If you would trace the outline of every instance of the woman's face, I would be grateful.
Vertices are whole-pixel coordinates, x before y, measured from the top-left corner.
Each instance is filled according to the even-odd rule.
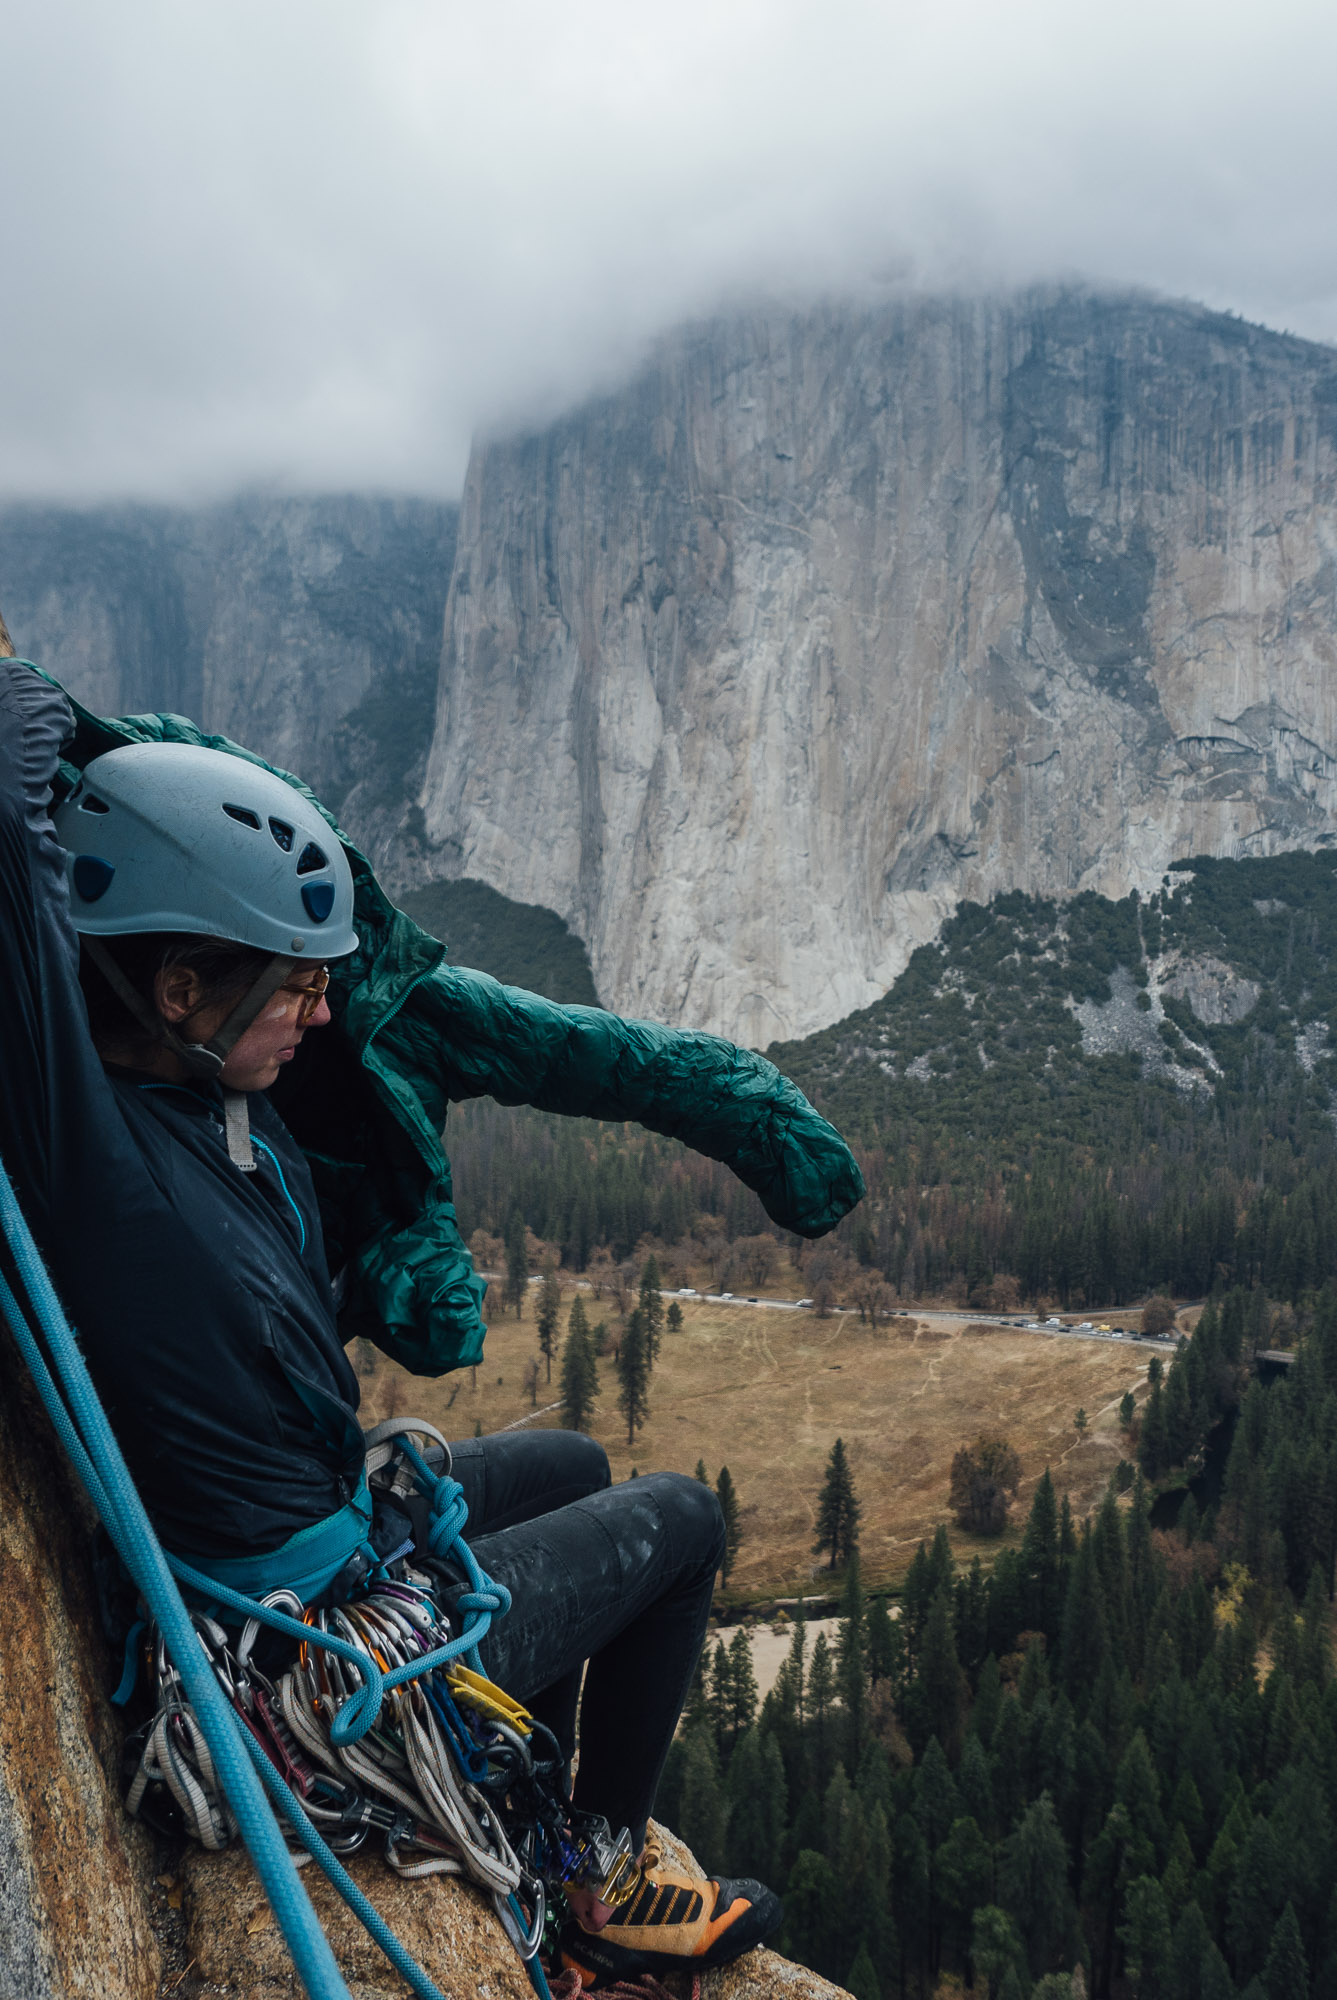
[[[312,1009],[308,991],[323,968],[303,966],[274,994],[239,1039],[227,1058],[219,1079],[228,1088],[243,1092],[260,1091],[272,1086],[285,1062],[291,1061],[306,1032],[327,1025],[333,1017],[322,991]],[[213,1008],[199,1007],[200,986],[196,975],[182,967],[159,977],[158,1007],[174,1028],[194,1042],[207,1043],[224,1025],[236,1002],[229,1002]]]

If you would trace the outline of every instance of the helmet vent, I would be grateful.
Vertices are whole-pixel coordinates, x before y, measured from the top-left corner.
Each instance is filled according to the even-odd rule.
[[[105,802],[89,793],[81,799],[79,810],[96,814],[109,814],[110,808]]]
[[[269,828],[274,841],[285,853],[291,851],[295,835],[294,829],[290,824],[271,816],[268,821]]]
[[[230,803],[224,803],[222,809],[228,816],[239,823],[256,830],[260,830],[261,824],[259,816],[249,808]]]
[[[301,875],[325,868],[329,865],[326,855],[315,842],[308,842],[298,859],[296,872]]]

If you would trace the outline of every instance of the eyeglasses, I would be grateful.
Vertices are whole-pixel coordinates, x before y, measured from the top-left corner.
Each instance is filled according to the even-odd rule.
[[[328,986],[330,974],[328,966],[319,966],[307,982],[296,986],[286,983],[277,990],[276,998],[295,998],[298,1002],[296,1025],[302,1029],[309,1024],[319,1007]]]

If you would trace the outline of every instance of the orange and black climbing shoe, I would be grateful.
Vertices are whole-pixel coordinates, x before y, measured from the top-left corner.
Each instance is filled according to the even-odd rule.
[[[588,1990],[675,1968],[693,1972],[729,1963],[776,1931],[783,1915],[779,1897],[754,1880],[698,1876],[667,1863],[651,1837],[640,1870],[640,1883],[598,1932],[588,1931],[572,1917],[561,1932],[559,1951],[562,1968],[575,1970]]]

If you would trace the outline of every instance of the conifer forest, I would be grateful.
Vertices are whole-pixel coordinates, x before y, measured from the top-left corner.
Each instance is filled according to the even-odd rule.
[[[838,1641],[811,1640],[800,1614],[778,1682],[759,1705],[744,1633],[723,1634],[705,1661],[657,1805],[709,1866],[785,1886],[785,1950],[866,2000],[921,2000],[952,1972],[992,1999],[1293,2000],[1337,1994],[1337,1691],[1329,1642],[1337,1531],[1337,1300],[1326,1294],[1309,1315],[1289,1368],[1264,1383],[1252,1362],[1261,1299],[1239,1288],[1218,1295],[1151,1394],[1128,1467],[1091,1520],[1076,1523],[1047,1472],[1039,1481],[1020,1540],[1001,1548],[991,1569],[957,1566],[946,1528],[918,1550],[897,1605],[863,1594],[856,1544],[842,1568]]]
[[[831,1242],[905,1298],[985,1305],[999,1279],[1066,1307],[1125,1304],[1157,1289],[1195,1299],[1221,1284],[1255,1286],[1292,1303],[1337,1275],[1337,1040],[1337,856],[1296,853],[1265,859],[1184,863],[1155,898],[1079,896],[1063,906],[1017,893],[959,907],[935,944],[921,947],[883,1000],[818,1034],[767,1051],[853,1143],[870,1191]],[[767,1226],[759,1202],[721,1167],[645,1132],[475,1103],[454,1108],[447,1131],[464,1230],[503,1231],[514,1209],[578,1271],[599,1245],[626,1259],[645,1236],[669,1245],[717,1230],[734,1239]],[[1184,996],[1186,978],[1205,966],[1224,980],[1225,1002],[1204,1022]]]

